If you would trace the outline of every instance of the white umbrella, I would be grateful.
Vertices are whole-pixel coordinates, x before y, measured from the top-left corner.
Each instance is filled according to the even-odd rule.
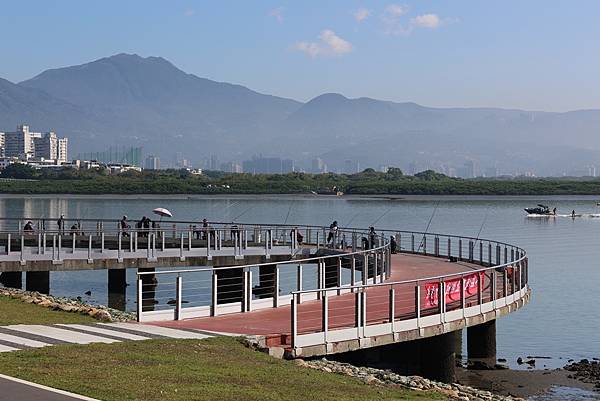
[[[167,209],[163,208],[155,208],[153,211],[153,213],[158,215],[162,217],[172,217],[172,213]]]

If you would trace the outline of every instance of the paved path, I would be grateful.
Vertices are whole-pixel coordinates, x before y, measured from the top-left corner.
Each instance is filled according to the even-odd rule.
[[[212,336],[213,334],[190,329],[178,329],[146,325],[134,323],[94,323],[92,324],[65,324],[43,325],[27,325],[23,324],[4,326],[0,326],[0,352],[8,352],[31,348],[37,348],[61,344],[114,343],[124,341],[137,341],[151,339],[202,339]]]
[[[64,391],[51,388],[0,374],[0,401],[82,401],[100,401],[91,398]]]
[[[242,313],[237,313],[213,317],[198,318],[179,321],[160,322],[154,323],[163,327],[183,329],[196,329],[230,333],[268,335],[275,335],[286,334],[290,332],[290,305]],[[428,257],[419,255],[401,254],[394,254],[392,258],[392,274],[388,281],[402,281],[471,271],[482,268],[480,266],[462,262],[452,263],[443,258]],[[346,294],[339,296],[334,296],[329,298],[329,328],[353,327],[355,316],[354,294]],[[367,315],[369,323],[386,321],[389,316],[389,287],[374,287],[367,291]],[[321,301],[308,301],[301,304],[298,309],[298,329],[300,333],[320,331],[321,323]],[[414,284],[396,287],[396,316],[414,312]],[[422,290],[423,300],[425,295]]]

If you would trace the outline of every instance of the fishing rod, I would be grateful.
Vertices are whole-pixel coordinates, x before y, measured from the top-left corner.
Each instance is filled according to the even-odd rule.
[[[360,213],[359,211],[358,213],[357,213],[343,226],[341,227],[349,227],[349,226],[352,222]]]
[[[368,226],[373,226],[392,210],[393,207],[390,207],[380,216],[373,222]]]
[[[479,239],[480,235],[485,224],[487,219],[488,213],[490,211],[486,211],[486,213],[477,235],[476,238],[476,242]]]
[[[288,209],[288,211],[285,219],[283,225],[286,225],[287,222],[293,205],[295,201],[296,200],[292,200],[292,201]]]
[[[232,223],[233,222],[239,218],[240,217],[247,213],[247,212],[255,207],[255,205],[253,205],[251,206],[245,210],[240,214],[232,219]]]
[[[438,207],[439,203],[439,201],[437,201],[431,216],[426,227],[424,234],[418,249],[417,248],[417,253],[423,245],[425,240],[426,235],[428,232],[432,221],[434,217]]]

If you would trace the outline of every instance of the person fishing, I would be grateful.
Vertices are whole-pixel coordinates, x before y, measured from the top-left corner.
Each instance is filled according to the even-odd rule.
[[[372,226],[370,227],[369,228],[369,248],[371,249],[375,247],[376,245],[376,239],[377,235],[374,227]]]
[[[122,233],[123,236],[125,237],[129,237],[129,233],[127,231],[130,227],[127,221],[127,217],[125,214],[120,221],[120,226]]]
[[[34,231],[33,225],[32,221],[28,221],[23,228],[23,231],[28,234],[32,234]]]
[[[390,251],[392,254],[396,254],[397,252],[397,247],[396,236],[392,234],[390,237]]]
[[[333,239],[333,246],[335,243],[335,238],[337,234],[338,230],[338,223],[337,221],[333,221],[331,225],[329,227],[329,232],[327,240],[327,244],[329,244]]]

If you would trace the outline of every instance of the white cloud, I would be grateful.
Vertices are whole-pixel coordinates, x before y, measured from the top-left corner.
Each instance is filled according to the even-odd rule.
[[[185,9],[184,16],[186,17],[190,17],[194,15],[195,15],[195,10],[191,9],[187,9],[186,11]]]
[[[385,9],[385,13],[388,17],[397,18],[407,13],[408,9],[408,7],[403,5],[395,4],[389,4]]]
[[[360,8],[353,13],[353,15],[356,21],[360,23],[361,22],[368,18],[370,16],[370,12],[368,9],[364,8]]]
[[[274,18],[280,23],[284,22],[283,21],[283,14],[284,8],[282,7],[276,7],[278,8],[271,9],[268,14],[270,16]]]
[[[400,18],[408,12],[408,7],[403,5],[395,4],[390,4],[385,8],[381,18],[383,24],[385,33],[391,35],[406,35],[410,34],[411,28],[407,26],[406,27]]]
[[[438,15],[434,14],[425,14],[412,18],[410,21],[411,25],[415,27],[427,28],[434,29],[440,26],[441,21]]]
[[[334,55],[340,55],[350,53],[353,49],[352,44],[335,34],[335,32],[331,30],[323,30],[319,36],[319,42],[307,42],[305,41],[296,43],[295,49],[303,52],[311,57]]]

